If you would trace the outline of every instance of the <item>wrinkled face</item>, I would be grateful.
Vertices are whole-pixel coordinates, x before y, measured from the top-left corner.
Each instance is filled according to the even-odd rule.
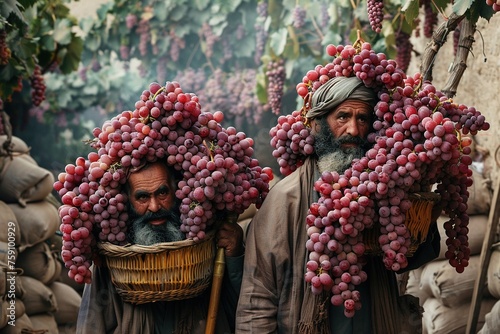
[[[183,240],[185,237],[184,233],[180,231],[181,221],[179,211],[179,202],[175,196],[174,189],[175,185],[166,166],[160,163],[155,163],[129,175],[128,182],[129,194],[129,236],[132,243],[143,245],[152,245],[157,243]]]
[[[371,116],[374,108],[363,102],[356,100],[346,100],[337,107],[334,111],[329,114],[326,119],[334,138],[341,138],[342,136],[349,135],[353,137],[359,137],[365,140],[370,130],[371,120]],[[345,145],[350,146],[347,142]]]
[[[342,172],[348,168],[353,160],[361,158],[365,153],[369,145],[367,138],[369,132],[371,128],[371,117],[373,108],[369,105],[357,100],[347,100],[327,115],[316,119],[312,122],[315,139],[314,147],[318,157],[318,166],[321,171],[333,171]]]
[[[168,171],[165,165],[160,163],[156,163],[131,174],[128,179],[129,189],[129,200],[132,207],[138,215],[143,215],[149,212],[154,213],[161,209],[170,210],[175,202],[175,190],[173,189]],[[164,220],[154,220],[149,223],[153,225],[160,225],[164,223]]]

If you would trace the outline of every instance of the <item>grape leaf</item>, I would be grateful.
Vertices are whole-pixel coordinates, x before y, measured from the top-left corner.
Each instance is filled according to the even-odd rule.
[[[453,12],[460,16],[466,13],[466,12],[471,6],[473,2],[474,4],[474,0],[456,0],[452,6]]]
[[[170,19],[177,22],[181,21],[185,16],[188,11],[189,11],[189,7],[185,5],[181,5],[183,6],[177,6],[174,11],[173,10],[170,14]]]
[[[79,37],[73,34],[71,41],[67,48],[67,52],[62,62],[59,66],[62,73],[67,74],[77,70],[80,62],[83,48],[83,40]]]
[[[69,44],[71,41],[71,24],[69,20],[67,19],[56,19],[54,27],[53,38],[58,44],[65,45]]]
[[[469,10],[467,17],[471,22],[477,22],[480,16],[481,17],[489,21],[489,20],[495,12],[492,7],[492,6],[487,5],[485,1],[475,1]]]
[[[56,44],[52,36],[50,35],[44,35],[46,36],[42,36],[40,40],[40,45],[42,45],[44,50],[49,51],[55,51],[56,47]]]
[[[270,37],[270,46],[276,55],[278,56],[282,54],[286,45],[288,32],[286,27],[282,27],[277,31],[272,33]]]
[[[207,8],[207,7],[210,2],[210,0],[195,0],[194,2],[198,10],[202,11]]]
[[[21,21],[25,21],[23,15],[19,9],[18,6],[18,2],[15,0],[3,0],[0,4],[0,13],[4,18],[8,18],[12,13],[18,17]]]
[[[405,14],[405,18],[406,20],[409,24],[413,24],[414,21],[417,17],[419,13],[419,0],[407,0],[403,7],[402,6],[402,10]]]

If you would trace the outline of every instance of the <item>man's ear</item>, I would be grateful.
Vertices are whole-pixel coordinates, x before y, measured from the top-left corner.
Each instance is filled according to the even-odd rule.
[[[316,123],[316,119],[312,119],[310,125],[311,123],[311,129],[312,134],[316,134],[319,133],[320,129],[320,125],[317,121]]]

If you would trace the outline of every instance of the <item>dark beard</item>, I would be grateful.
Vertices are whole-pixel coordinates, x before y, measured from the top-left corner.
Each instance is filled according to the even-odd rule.
[[[169,210],[161,209],[155,213],[148,212],[143,215],[138,215],[136,211],[131,207],[129,207],[129,226],[130,230],[129,237],[129,241],[135,244],[146,245],[152,245],[156,243],[179,241],[185,239],[184,233],[180,231],[181,220],[180,219],[180,214],[174,210]],[[166,222],[161,225],[151,225],[149,222],[157,219],[166,219]]]
[[[351,166],[351,164],[354,159],[358,159],[364,156],[369,147],[369,142],[362,138],[349,135],[345,135],[335,139],[325,118],[321,118],[316,120],[320,126],[320,131],[315,136],[314,148],[318,158],[318,166],[320,172],[329,171],[334,171],[342,173]],[[351,143],[357,145],[354,147],[350,147],[344,148],[342,145],[347,143]]]

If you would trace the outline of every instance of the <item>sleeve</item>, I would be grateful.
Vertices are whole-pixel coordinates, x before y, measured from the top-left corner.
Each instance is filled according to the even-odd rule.
[[[77,334],[103,333],[112,332],[117,326],[115,315],[115,304],[113,301],[115,298],[113,290],[108,287],[106,283],[109,278],[106,270],[102,268],[93,266],[93,276],[91,284],[86,284],[82,295],[82,299],[77,320]]]
[[[282,193],[274,194],[274,198],[268,195],[263,205],[251,221],[248,229],[246,242],[244,266],[241,288],[236,317],[236,333],[276,333],[278,326],[278,313],[282,289],[290,279],[290,260],[292,252],[290,246],[288,224],[289,209]]]

